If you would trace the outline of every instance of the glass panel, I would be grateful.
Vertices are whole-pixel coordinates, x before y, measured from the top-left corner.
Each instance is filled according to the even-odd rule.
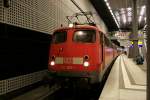
[[[67,32],[66,31],[63,31],[59,32],[55,32],[53,36],[52,42],[55,43],[62,43],[66,41],[67,37]]]
[[[94,30],[79,30],[75,32],[73,37],[73,41],[78,42],[87,43],[91,43],[95,42],[96,38],[96,31]]]

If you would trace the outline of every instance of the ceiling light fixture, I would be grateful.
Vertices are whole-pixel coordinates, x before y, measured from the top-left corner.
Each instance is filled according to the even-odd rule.
[[[132,9],[131,7],[128,7],[126,11],[127,11],[127,17],[129,24],[132,20],[132,11],[131,13]]]
[[[107,2],[107,0],[103,0],[106,2]]]
[[[142,16],[139,16],[139,24],[141,22],[142,18]]]
[[[118,28],[120,28],[120,27],[116,19],[116,18],[113,13],[108,1],[106,0],[104,0],[110,12],[114,19],[115,23],[116,23]]]
[[[124,13],[122,16],[124,24],[126,23],[126,17]]]
[[[146,6],[145,5],[141,7],[141,9],[139,17],[139,24],[142,20],[146,10]]]
[[[129,7],[128,6],[127,11],[131,11],[132,9],[133,8]]]
[[[147,19],[147,18],[145,17],[144,19],[146,23]]]
[[[132,21],[132,17],[130,16],[128,16],[128,22],[131,22]]]
[[[126,18],[125,9],[123,8],[122,7],[121,12],[124,25],[125,23],[126,25]]]
[[[140,15],[144,15],[145,11],[145,7],[144,5],[141,9]]]

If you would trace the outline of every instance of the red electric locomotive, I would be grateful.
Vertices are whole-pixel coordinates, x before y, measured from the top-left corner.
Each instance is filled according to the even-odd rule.
[[[89,25],[76,25],[72,27],[61,28],[57,30],[53,33],[52,40],[52,41],[49,58],[49,65],[48,67],[49,73],[58,77],[69,78],[74,78],[85,79],[89,81],[87,82],[94,83],[100,82],[109,65],[110,65],[114,58],[116,58],[117,54],[116,49],[114,49],[114,45],[111,42],[105,35],[102,31],[97,28],[97,27]]]
[[[95,26],[90,18],[93,18],[88,16],[89,15],[93,16],[91,12],[86,12],[88,13],[83,12],[85,13],[77,13],[73,16],[79,20],[77,16],[86,16],[87,19],[90,24],[92,23],[93,25],[76,25],[70,24],[73,26],[61,28],[54,31],[52,38],[51,49],[50,48],[48,69],[50,74],[56,77],[60,77],[67,78],[72,79],[70,78],[83,79],[88,80],[89,83],[96,83],[101,81],[105,73],[109,66],[112,62],[117,56],[117,51],[115,45],[111,43],[111,42],[105,35],[102,31]],[[67,19],[71,22],[68,16]],[[71,19],[73,18],[71,15]],[[88,14],[87,16],[85,15]]]

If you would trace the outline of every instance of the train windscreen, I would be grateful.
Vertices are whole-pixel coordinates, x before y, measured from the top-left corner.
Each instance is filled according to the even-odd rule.
[[[94,43],[96,40],[96,31],[94,30],[79,30],[75,31],[73,38],[73,41],[76,42],[89,43]]]
[[[59,31],[61,32],[57,31],[59,32],[54,32],[53,39],[52,38],[52,43],[62,43],[66,41],[67,37],[67,32],[65,31]]]

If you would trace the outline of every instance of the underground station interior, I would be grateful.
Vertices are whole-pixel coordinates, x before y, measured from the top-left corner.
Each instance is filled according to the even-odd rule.
[[[0,100],[150,100],[150,33],[150,0],[0,0]]]

